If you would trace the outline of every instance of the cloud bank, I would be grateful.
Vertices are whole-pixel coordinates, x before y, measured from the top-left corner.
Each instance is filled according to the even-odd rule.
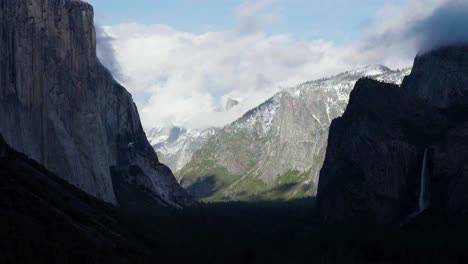
[[[409,35],[414,34],[418,37],[420,52],[426,52],[443,46],[464,44],[468,43],[468,2],[459,0],[459,1],[449,2],[435,10],[430,16],[415,23],[411,28]]]
[[[468,3],[466,0],[414,0],[408,1],[402,6],[388,6],[379,12],[377,21],[370,29],[368,34],[362,43],[367,46],[396,46],[401,50],[403,55],[411,56],[418,52],[427,52],[444,46],[462,44],[468,42]]]
[[[123,73],[122,73],[119,62],[117,60],[116,56],[116,52],[113,46],[113,42],[114,40],[102,27],[97,25],[96,28],[96,40],[98,44],[97,47],[97,54],[100,60],[112,73],[115,78],[122,80],[124,79]]]
[[[263,33],[268,25],[285,19],[278,10],[279,1],[273,0],[248,1],[233,11],[238,25],[230,31],[196,33],[180,32],[166,25],[126,24],[102,28],[106,37],[99,38],[100,50],[116,50],[111,54],[100,53],[101,60],[113,71],[121,72],[116,77],[134,94],[145,128],[174,125],[191,128],[219,127],[231,122],[283,88],[369,64],[382,64],[394,68],[410,67],[414,56],[421,48],[426,50],[446,44],[446,40],[461,41],[465,39],[466,28],[461,26],[467,20],[466,5],[460,1],[436,0],[409,0],[399,5],[387,5],[377,13],[374,20],[360,38],[346,46],[339,46],[332,41],[321,39],[305,40],[289,35]],[[240,104],[228,111],[223,111],[223,105],[230,97],[239,100]],[[454,33],[447,34],[447,28],[456,29]]]

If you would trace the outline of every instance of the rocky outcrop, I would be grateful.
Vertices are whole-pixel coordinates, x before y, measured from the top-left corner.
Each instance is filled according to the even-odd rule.
[[[463,92],[468,89],[466,80],[468,76],[467,67],[468,59],[466,47],[452,47],[431,52],[417,57],[411,75],[406,78],[401,87],[386,84],[366,79],[358,81],[351,95],[349,104],[343,116],[334,120],[331,126],[325,162],[321,172],[318,193],[318,205],[323,219],[328,223],[352,222],[378,224],[389,224],[402,222],[417,211],[421,193],[423,162],[424,152],[428,150],[426,172],[430,195],[428,203],[432,210],[458,212],[467,208],[468,197],[463,191],[467,186],[467,173],[466,160],[468,149],[465,145],[468,126],[466,112],[468,103]]]
[[[409,74],[409,70],[393,71],[381,65],[374,65],[335,75],[329,78],[308,82],[286,90],[277,94],[236,121],[221,130],[208,140],[206,144],[195,154],[190,162],[179,173],[181,184],[196,196],[217,200],[268,200],[301,198],[316,195],[319,172],[324,160],[329,128],[331,121],[342,114],[348,102],[349,95],[357,80],[365,76],[384,81],[400,84],[406,74]]]
[[[118,199],[113,190],[111,171],[126,171],[131,167],[138,167],[143,172],[137,177],[125,174],[129,182],[137,182],[172,206],[179,206],[189,203],[189,198],[179,186],[174,178],[158,160],[156,155],[147,140],[140,123],[138,112],[130,94],[114,80],[110,73],[102,66],[96,56],[96,39],[93,18],[93,8],[87,3],[77,0],[5,0],[0,3],[0,41],[0,121],[0,132],[13,148],[28,155],[79,188],[107,202],[117,203]]]

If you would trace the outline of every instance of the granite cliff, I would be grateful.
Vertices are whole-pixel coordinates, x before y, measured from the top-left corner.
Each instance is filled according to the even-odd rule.
[[[98,198],[111,203],[118,204],[121,198],[113,186],[113,179],[136,186],[149,193],[159,202],[171,206],[179,207],[190,203],[190,198],[178,184],[170,170],[160,162],[147,140],[141,125],[137,109],[130,94],[114,80],[110,73],[99,61],[96,55],[96,36],[93,19],[93,9],[91,5],[79,0],[4,0],[0,4],[0,103],[0,133],[13,148],[24,153],[67,181]]]
[[[401,84],[404,77],[409,73],[409,69],[395,71],[380,65],[370,65],[323,79],[307,82],[280,92],[265,102],[248,112],[244,116],[220,130],[215,134],[207,139],[203,146],[194,154],[190,162],[176,173],[181,183],[193,196],[215,200],[284,200],[315,196],[317,189],[319,172],[324,160],[329,128],[331,121],[342,114],[348,102],[349,95],[357,80],[363,77],[368,77],[386,82]]]
[[[468,46],[452,46],[418,55],[415,61],[412,72],[404,81],[401,87],[366,79],[358,81],[351,95],[349,104],[343,116],[334,120],[331,126],[325,162],[320,175],[318,194],[318,204],[323,220],[330,223],[349,222],[380,224],[392,224],[406,221],[417,214],[428,209],[434,212],[445,214],[461,213],[468,208],[468,197],[465,191],[468,186],[468,176],[466,162],[468,151],[466,144],[468,137],[468,118],[466,114],[468,107]]]

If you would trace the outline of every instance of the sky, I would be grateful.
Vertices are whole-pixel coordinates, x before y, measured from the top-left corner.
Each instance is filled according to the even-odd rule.
[[[442,45],[444,39],[463,40],[466,35],[467,0],[363,0],[357,1],[339,0],[242,0],[89,0],[94,7],[98,39],[98,55],[103,63],[132,94],[137,104],[145,129],[166,126],[179,126],[187,128],[222,127],[284,88],[371,64],[381,64],[395,69],[409,67],[418,51],[430,50],[433,46]],[[223,104],[230,98],[240,101],[239,105],[229,110],[223,110]]]
[[[126,0],[89,0],[95,8],[97,22],[104,25],[113,25],[125,23],[158,24],[169,25],[176,30],[197,33],[208,31],[225,31],[236,27],[236,19],[234,10],[253,1],[231,0],[143,0],[136,1]],[[313,0],[289,0],[285,1],[262,1],[270,3],[278,2],[270,7],[278,20],[264,31],[273,34],[286,33],[291,34],[299,38],[323,38],[333,40],[339,43],[345,43],[359,35],[371,21],[376,11],[383,5],[390,3],[398,3],[398,0],[362,0],[358,1],[340,0],[323,1]]]

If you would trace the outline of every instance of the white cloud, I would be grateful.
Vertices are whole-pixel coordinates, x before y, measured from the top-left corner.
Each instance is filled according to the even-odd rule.
[[[407,55],[412,54],[418,51],[423,52],[446,45],[462,43],[468,41],[468,2],[465,0],[412,0],[407,2],[402,6],[387,6],[378,14],[377,19],[370,29],[365,43],[375,45],[391,45],[403,48]]]
[[[394,68],[409,66],[416,52],[417,46],[405,41],[405,36],[398,33],[408,24],[426,17],[448,0],[414,0],[405,2],[402,6],[386,6],[377,15],[375,21],[358,41],[345,47],[340,47],[328,40],[301,40],[288,35],[269,35],[261,32],[263,27],[281,18],[275,0],[250,1],[238,8],[234,12],[239,24],[236,30],[220,32],[207,32],[199,34],[177,31],[166,25],[150,25],[132,24],[104,27],[105,32],[109,35],[123,76],[119,80],[138,98],[144,97],[148,100],[137,101],[145,128],[175,124],[186,127],[201,127],[222,126],[238,118],[247,110],[257,105],[282,88],[292,86],[301,82],[327,76],[364,65],[380,63]],[[228,98],[241,99],[242,104],[228,112],[220,112],[222,102]]]
[[[260,30],[264,27],[270,24],[281,21],[283,17],[282,16],[276,4],[280,1],[278,0],[260,0],[256,1],[252,0],[245,2],[235,9],[235,14],[238,24],[238,32],[241,34],[246,34],[258,32]]]

